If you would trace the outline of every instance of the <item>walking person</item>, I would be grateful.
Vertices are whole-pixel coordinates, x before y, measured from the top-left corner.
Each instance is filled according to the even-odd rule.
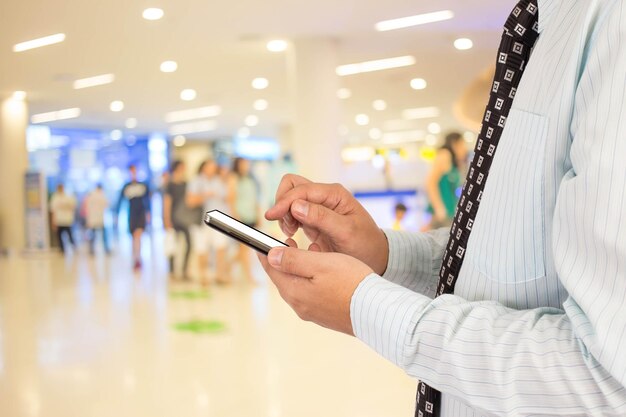
[[[208,159],[201,164],[197,176],[189,184],[186,196],[187,205],[191,208],[202,207],[204,212],[216,209],[229,213],[229,207],[227,202],[228,194],[228,187],[218,174],[218,165],[214,160]],[[217,284],[226,284],[230,282],[230,277],[228,272],[227,255],[228,238],[221,234],[205,226],[201,216],[194,228],[194,250],[199,253],[198,264],[200,272],[202,285],[207,285],[211,282],[208,278],[209,254],[215,251],[216,280]]]
[[[109,202],[104,192],[101,184],[98,184],[95,189],[86,196],[84,203],[86,222],[86,226],[89,232],[89,251],[91,255],[95,255],[95,242],[97,233],[101,234],[105,252],[110,255],[110,248],[108,240],[108,236],[105,225],[105,214],[109,206]]]
[[[52,216],[52,228],[56,231],[61,251],[64,255],[66,252],[66,246],[64,240],[65,235],[68,239],[70,244],[75,250],[76,246],[72,231],[72,227],[75,221],[77,202],[74,197],[65,193],[65,188],[63,184],[59,184],[55,192],[52,196],[50,201],[50,205]]]
[[[234,209],[233,214],[235,218],[249,226],[253,227],[257,227],[260,219],[260,206],[259,202],[260,196],[260,188],[258,183],[251,173],[251,165],[249,160],[242,158],[235,158],[233,165],[233,171],[235,175]],[[255,284],[256,282],[252,273],[250,256],[251,252],[250,248],[243,244],[239,244],[237,258],[241,266],[244,275],[248,282]]]
[[[434,229],[451,225],[454,216],[454,212],[459,199],[457,192],[461,187],[463,178],[462,173],[464,170],[468,153],[466,143],[461,134],[454,132],[446,135],[444,145],[439,149],[430,172],[426,180],[426,190],[429,202],[428,210],[432,215],[432,219],[429,226],[425,229]]]
[[[122,188],[118,202],[118,206],[116,211],[118,214],[123,200],[127,200],[129,207],[129,230],[132,236],[132,246],[133,268],[136,272],[142,268],[141,252],[141,241],[143,233],[146,228],[146,225],[150,223],[150,192],[149,187],[146,183],[138,181],[137,176],[137,167],[130,164],[129,169],[130,181]]]
[[[165,188],[164,197],[164,207],[163,211],[165,228],[169,231],[174,231],[175,237],[179,234],[183,234],[185,242],[185,250],[183,259],[182,276],[182,280],[189,280],[188,267],[188,263],[191,250],[191,240],[189,227],[198,219],[193,218],[192,211],[188,208],[185,200],[187,189],[186,175],[185,173],[186,167],[183,161],[177,160],[171,164],[169,179]],[[171,278],[175,278],[175,260],[174,256],[169,256],[169,272]]]

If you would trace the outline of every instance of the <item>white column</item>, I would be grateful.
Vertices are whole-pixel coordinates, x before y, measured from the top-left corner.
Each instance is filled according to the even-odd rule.
[[[337,64],[337,44],[334,39],[296,39],[290,52],[289,63],[289,71],[291,82],[292,101],[295,111],[290,150],[300,173],[312,180],[322,182],[339,182],[341,171],[340,144],[338,136],[338,127],[340,120],[340,106],[336,94],[339,84],[339,79],[335,72]]]
[[[25,210],[24,177],[28,164],[28,158],[26,144],[26,131],[28,123],[28,110],[26,102],[9,98],[2,101],[0,111],[0,248],[22,250],[25,246]]]

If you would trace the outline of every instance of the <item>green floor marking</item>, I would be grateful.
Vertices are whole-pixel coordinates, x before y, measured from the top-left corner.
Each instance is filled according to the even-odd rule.
[[[194,291],[191,290],[187,291],[178,291],[170,292],[169,296],[173,298],[192,299],[209,299],[211,295],[208,291]]]
[[[196,333],[218,333],[227,329],[224,323],[219,321],[193,320],[194,321],[183,322],[177,323],[173,325],[173,328],[178,331]]]

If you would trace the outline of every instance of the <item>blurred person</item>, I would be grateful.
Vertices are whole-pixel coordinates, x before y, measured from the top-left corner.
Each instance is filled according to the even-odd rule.
[[[402,226],[402,222],[405,216],[407,211],[407,206],[402,203],[397,203],[394,208],[395,215],[394,220],[392,227],[392,231],[393,230],[397,231],[404,230],[404,227]]]
[[[182,280],[189,280],[188,267],[188,263],[191,250],[191,246],[190,227],[197,219],[193,217],[193,212],[188,209],[185,199],[187,191],[186,172],[185,162],[177,160],[172,163],[164,193],[164,205],[163,209],[164,219],[164,225],[167,230],[173,230],[177,236],[181,232],[184,237],[186,246],[183,259]],[[170,256],[169,263],[169,272],[171,277],[174,278],[174,256]]]
[[[233,216],[246,225],[253,227],[257,227],[259,222],[260,214],[260,206],[259,202],[260,196],[260,188],[257,181],[251,174],[251,165],[249,160],[242,158],[236,158],[233,163],[233,171],[235,175],[235,196]],[[250,248],[243,244],[239,244],[238,253],[238,261],[239,261],[246,279],[251,283],[255,283],[251,268],[250,256],[251,252]]]
[[[96,188],[86,196],[83,205],[86,224],[89,234],[89,250],[91,255],[94,255],[95,251],[95,245],[96,235],[99,231],[101,233],[104,247],[106,253],[110,254],[110,249],[108,241],[108,237],[105,225],[105,213],[109,206],[109,202],[104,192],[101,184],[98,184]]]
[[[465,166],[468,154],[467,144],[460,133],[452,132],[445,137],[445,143],[438,151],[430,172],[426,179],[426,192],[430,203],[427,210],[433,215],[428,229],[434,229],[451,225],[457,203],[459,199],[457,195],[457,190],[462,186],[462,172]]]
[[[133,268],[136,272],[142,268],[141,252],[141,241],[143,233],[151,218],[150,191],[149,187],[146,183],[138,181],[137,176],[137,167],[132,164],[128,167],[130,180],[122,189],[120,195],[116,212],[119,214],[123,200],[127,200],[129,208],[129,230],[132,236],[132,246]]]
[[[520,0],[507,19],[498,52],[495,76],[473,157],[451,227],[424,233],[382,231],[349,191],[337,184],[316,184],[296,175],[285,176],[277,191],[276,205],[266,212],[267,220],[277,220],[289,237],[302,228],[312,242],[308,250],[298,249],[291,238],[290,247],[274,248],[260,261],[283,297],[301,318],[356,337],[420,382],[416,397],[415,417],[506,416],[626,416],[626,122],[626,1],[573,2],[562,0]]]
[[[72,227],[75,221],[77,202],[74,197],[65,193],[65,188],[63,184],[59,184],[55,192],[52,196],[50,202],[50,207],[52,214],[52,226],[53,230],[56,230],[61,252],[65,255],[66,249],[64,241],[64,237],[66,234],[71,246],[75,249],[76,245],[73,236]]]
[[[190,182],[187,189],[186,200],[188,206],[192,208],[203,207],[203,214],[208,211],[216,209],[226,213],[230,212],[227,200],[229,192],[227,185],[218,173],[218,165],[212,158],[201,163],[197,177]],[[209,285],[208,273],[209,255],[214,249],[215,253],[216,279],[218,284],[225,284],[231,281],[228,273],[227,252],[228,238],[222,234],[206,227],[201,216],[195,226],[193,249],[199,253],[198,264],[201,276],[201,285]]]

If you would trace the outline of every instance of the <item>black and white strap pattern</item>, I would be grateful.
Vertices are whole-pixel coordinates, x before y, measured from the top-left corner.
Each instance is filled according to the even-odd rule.
[[[459,274],[473,224],[481,199],[488,173],[526,64],[530,56],[531,51],[538,37],[538,11],[537,0],[521,0],[516,6],[507,20],[498,53],[496,71],[480,134],[477,141],[475,152],[455,215],[440,271],[437,295],[452,293]],[[422,382],[418,385],[415,417],[424,417],[439,416],[440,406],[440,392]]]

